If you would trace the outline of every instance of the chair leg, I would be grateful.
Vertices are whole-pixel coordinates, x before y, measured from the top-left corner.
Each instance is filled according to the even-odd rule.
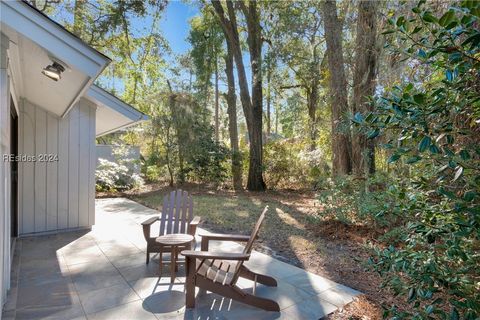
[[[175,250],[175,272],[178,272],[178,250]]]
[[[174,283],[175,278],[176,264],[177,264],[176,261],[177,254],[176,251],[176,246],[172,246],[170,266],[171,278],[171,283]]]
[[[196,260],[195,258],[187,257],[186,258],[186,276],[187,274],[185,287],[186,289],[186,308],[194,308],[195,306],[195,274],[196,270],[195,266]]]
[[[159,253],[159,276],[161,279],[162,275],[163,262],[162,260],[163,256],[163,252],[161,250]]]
[[[273,277],[266,275],[256,273],[252,271],[243,265],[242,266],[240,270],[240,277],[241,277],[269,286],[275,287],[277,286],[277,282]]]
[[[147,249],[146,256],[146,264],[149,264],[150,257],[150,253]]]

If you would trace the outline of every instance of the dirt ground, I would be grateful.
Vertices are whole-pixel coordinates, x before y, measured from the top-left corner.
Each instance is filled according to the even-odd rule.
[[[181,186],[194,196],[194,214],[202,217],[202,227],[215,232],[235,232],[249,234],[250,230],[264,206],[268,204],[271,208],[255,248],[277,258],[363,292],[365,295],[329,317],[327,319],[382,319],[382,305],[391,305],[395,297],[384,288],[381,288],[381,278],[367,267],[367,261],[370,255],[368,243],[375,240],[376,231],[363,227],[349,226],[332,221],[312,222],[312,216],[322,210],[321,204],[317,200],[313,191],[268,191],[260,193],[245,192],[237,193],[226,190],[215,190],[204,186],[194,185]],[[132,191],[121,194],[152,208],[160,209],[163,196],[172,189],[163,185],[148,185],[140,191]]]

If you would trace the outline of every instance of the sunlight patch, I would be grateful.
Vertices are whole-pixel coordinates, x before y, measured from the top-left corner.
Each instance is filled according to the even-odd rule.
[[[290,235],[292,236],[289,236],[289,241],[292,248],[295,252],[305,252],[314,251],[318,248],[315,242],[311,241],[308,240],[303,237],[294,235]]]
[[[288,213],[280,209],[281,208],[276,208],[276,211],[279,218],[285,223],[291,226],[293,226],[299,229],[303,229],[305,228],[303,224],[300,223]]]

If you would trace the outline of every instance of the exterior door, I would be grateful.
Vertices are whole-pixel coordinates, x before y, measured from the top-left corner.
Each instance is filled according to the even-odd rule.
[[[11,237],[13,238],[18,236],[18,161],[10,161],[11,169]],[[11,131],[10,138],[11,154],[17,157],[18,153],[18,118],[12,98],[10,103],[11,109],[11,127],[10,125]],[[14,242],[12,238],[12,246]]]

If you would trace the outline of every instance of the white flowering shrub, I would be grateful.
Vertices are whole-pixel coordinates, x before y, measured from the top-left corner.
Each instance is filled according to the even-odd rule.
[[[139,187],[145,183],[138,173],[134,173],[134,167],[136,160],[123,157],[123,153],[118,151],[119,149],[113,153],[116,159],[117,157],[117,162],[109,161],[105,159],[99,159],[99,163],[96,170],[96,191],[107,191],[124,190]]]

